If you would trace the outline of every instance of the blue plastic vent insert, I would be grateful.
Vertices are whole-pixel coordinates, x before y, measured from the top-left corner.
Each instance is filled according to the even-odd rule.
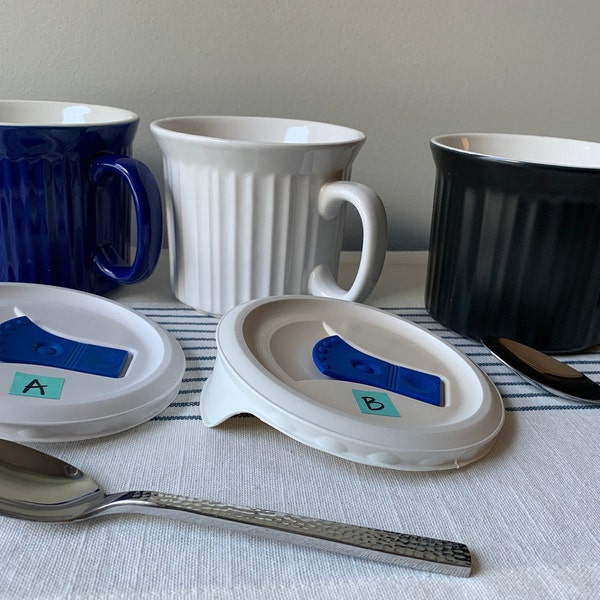
[[[362,352],[351,346],[338,336],[331,336],[318,341],[313,348],[313,360],[318,369],[326,375],[335,379],[353,382],[368,385],[406,396],[432,405],[443,406],[443,389],[440,377],[405,367],[392,364]]]
[[[116,378],[121,375],[128,361],[129,353],[124,350],[78,342],[55,335],[46,331],[38,326],[25,316],[21,316],[0,324],[0,362],[28,364],[53,367],[96,375]]]

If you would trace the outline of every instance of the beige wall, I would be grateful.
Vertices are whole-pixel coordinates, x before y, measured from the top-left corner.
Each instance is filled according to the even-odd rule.
[[[134,152],[161,177],[160,154],[147,128],[151,120],[174,114],[248,114],[296,117],[336,122],[362,129],[369,137],[355,165],[354,178],[378,190],[390,216],[390,249],[425,249],[428,237],[434,174],[427,141],[435,134],[463,131],[496,131],[533,133],[600,140],[600,41],[600,3],[595,0],[249,0],[4,0],[1,4],[1,96],[5,98],[73,100],[116,105],[136,111],[142,118]],[[353,248],[359,241],[355,215],[350,216],[346,247]]]

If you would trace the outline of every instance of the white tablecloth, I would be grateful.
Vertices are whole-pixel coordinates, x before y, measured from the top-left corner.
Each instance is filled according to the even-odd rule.
[[[73,524],[44,524],[0,518],[0,598],[92,598],[103,599],[132,598],[355,599],[506,598],[591,598],[600,596],[600,486],[600,409],[551,397],[513,375],[476,342],[466,340],[435,323],[423,308],[425,253],[391,253],[383,277],[368,303],[422,325],[457,346],[490,375],[504,398],[506,422],[491,452],[478,462],[458,470],[434,472],[404,472],[356,464],[304,446],[251,417],[237,417],[213,429],[203,426],[200,418],[199,394],[215,360],[214,332],[218,320],[201,315],[176,301],[169,289],[166,260],[148,282],[113,292],[111,297],[152,318],[177,337],[185,351],[188,366],[179,396],[160,416],[128,431],[97,440],[34,445],[80,467],[111,492],[138,489],[156,490],[464,542],[472,549],[474,563],[472,577],[464,579],[395,567],[175,521],[136,515],[119,515]],[[600,381],[600,354],[570,356],[568,362]],[[352,254],[342,273],[342,280],[351,275]]]

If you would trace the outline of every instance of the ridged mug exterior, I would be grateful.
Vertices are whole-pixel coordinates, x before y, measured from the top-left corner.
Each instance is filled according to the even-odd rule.
[[[321,188],[350,178],[351,165],[364,141],[363,137],[341,143],[267,143],[218,139],[196,135],[179,134],[162,127],[169,119],[150,125],[162,151],[166,188],[165,192],[172,289],[182,302],[209,314],[222,315],[237,305],[251,299],[289,294],[315,293],[310,288],[316,265],[324,268],[329,279],[337,276],[342,240],[345,204],[341,203],[331,214],[325,214],[319,205]],[[372,280],[360,293],[365,295],[372,291],[382,268],[387,233],[384,210],[379,199],[369,188],[373,204],[380,207],[379,221],[368,226],[377,229],[384,242],[379,241],[378,255],[372,263]],[[264,119],[265,127],[270,123],[274,119]]]
[[[432,140],[431,148],[436,168],[436,178],[426,290],[426,307],[437,321],[465,336],[478,339],[486,334],[510,338],[547,352],[574,352],[588,348],[600,342],[600,245],[597,240],[600,227],[600,162],[595,168],[593,160],[583,166],[536,162],[533,156],[514,160],[465,151],[447,146],[443,137]],[[546,146],[560,145],[562,141],[551,137]],[[587,147],[594,148],[600,157],[600,145],[589,143]]]
[[[157,263],[162,243],[162,208],[158,185],[146,166],[129,156],[139,119],[135,113],[118,108],[62,102],[1,100],[0,105],[0,281],[37,283],[71,288],[93,293],[102,294],[122,283],[134,283],[149,277]],[[133,265],[128,264],[131,251],[131,201],[129,192],[133,193],[138,232],[137,249]]]

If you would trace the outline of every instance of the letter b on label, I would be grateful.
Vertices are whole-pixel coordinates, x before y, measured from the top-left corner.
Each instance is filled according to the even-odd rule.
[[[375,415],[397,417],[401,417],[387,393],[370,390],[361,390],[353,389],[352,391],[355,400],[362,413]]]

